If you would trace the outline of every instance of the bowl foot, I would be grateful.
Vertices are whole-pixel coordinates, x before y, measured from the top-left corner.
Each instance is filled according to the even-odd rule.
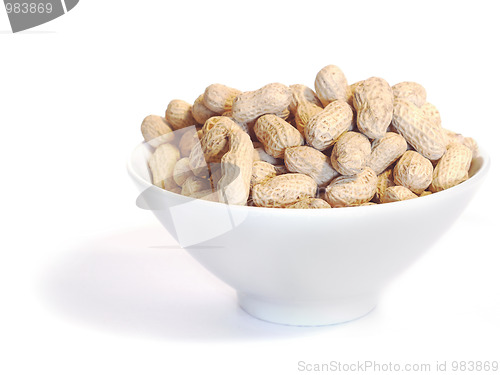
[[[339,297],[316,301],[271,301],[263,299],[250,295],[242,293],[238,293],[238,301],[241,308],[253,317],[272,323],[297,326],[318,326],[338,324],[348,322],[363,317],[372,311],[377,304],[378,296],[374,294],[353,296],[354,297]]]

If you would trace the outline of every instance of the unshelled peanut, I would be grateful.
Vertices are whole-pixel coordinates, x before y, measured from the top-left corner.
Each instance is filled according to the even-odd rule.
[[[351,108],[345,101],[335,100],[327,105],[323,110],[312,117],[306,125],[304,129],[304,133],[307,143],[318,150],[323,151],[334,144],[337,139],[350,127],[353,119],[353,113]]]
[[[288,107],[292,100],[292,91],[288,86],[278,83],[271,83],[255,91],[245,92],[238,95],[234,100],[232,107],[232,111],[234,119],[239,122],[246,123],[255,120],[259,117],[266,114],[272,114],[277,115],[284,112]]]
[[[365,165],[371,153],[371,144],[367,137],[357,132],[349,131],[340,136],[333,148],[331,155],[331,164],[336,171],[343,175],[355,175],[361,172]]]
[[[394,96],[391,87],[386,81],[381,78],[375,77],[371,77],[358,85],[354,90],[354,98],[353,102],[357,113],[357,126],[359,131],[371,139],[381,138],[386,132],[392,120]]]
[[[450,188],[459,184],[468,179],[468,173],[472,158],[472,151],[467,147],[461,144],[453,143],[448,148],[443,156],[439,161],[435,167],[430,188],[430,192],[438,192]]]
[[[284,161],[287,169],[291,172],[299,173],[307,175],[314,179],[318,186],[325,186],[335,177],[339,175],[332,167],[328,157],[319,151],[309,146],[297,146],[295,147],[290,147],[285,150],[284,157]]]
[[[323,106],[326,106],[335,100],[347,101],[349,92],[349,88],[346,77],[339,67],[332,65],[328,65],[319,71],[316,77],[315,84],[316,92]]]
[[[243,91],[221,84],[210,84],[192,104],[176,99],[169,102],[164,117],[151,115],[142,120],[141,129],[147,153],[152,152],[148,162],[153,184],[168,191],[194,198],[229,204],[276,208],[303,209],[319,209],[386,204],[434,194],[464,182],[477,168],[470,165],[481,153],[475,140],[443,127],[439,110],[428,101],[426,89],[416,82],[404,81],[391,85],[380,77],[371,77],[349,85],[346,77],[337,65],[327,65],[316,74],[314,89],[302,84],[286,85],[279,83],[268,84],[255,91]]]
[[[257,121],[254,127],[254,131],[257,138],[264,146],[266,152],[270,155],[276,158],[283,158],[285,149],[289,147],[299,146],[304,143],[303,137],[298,130],[284,120],[274,115],[262,115]]]
[[[317,188],[316,182],[309,176],[302,174],[295,173],[293,174],[285,174],[274,177],[264,183],[254,186],[252,193],[253,202],[260,207],[268,207],[283,208],[299,201],[305,198],[313,198],[316,196]]]
[[[164,143],[170,142],[174,140],[175,135],[172,129],[164,118],[160,116],[154,115],[150,115],[145,118],[142,123],[141,128],[142,133],[145,141],[150,145],[155,148]]]

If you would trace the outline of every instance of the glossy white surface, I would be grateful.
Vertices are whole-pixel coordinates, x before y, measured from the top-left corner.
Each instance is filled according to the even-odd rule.
[[[187,198],[150,185],[147,159],[150,151],[147,145],[141,144],[134,151],[128,165],[129,172],[141,193],[137,205],[151,209],[161,223],[198,262],[237,291],[241,307],[255,317],[273,322],[292,325],[323,325],[345,322],[365,315],[375,307],[378,296],[385,286],[423,254],[457,219],[481,184],[489,168],[489,159],[483,150],[470,169],[475,176],[460,185],[442,192],[412,200],[383,205],[319,210],[294,210],[233,206]]]

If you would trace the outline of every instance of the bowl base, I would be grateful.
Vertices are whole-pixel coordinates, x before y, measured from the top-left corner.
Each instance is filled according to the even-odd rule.
[[[376,306],[378,300],[378,296],[374,294],[353,296],[354,297],[340,297],[317,301],[271,301],[262,299],[257,297],[242,293],[238,293],[238,301],[241,308],[250,315],[261,320],[273,323],[296,326],[320,326],[344,323],[363,317],[370,313]]]

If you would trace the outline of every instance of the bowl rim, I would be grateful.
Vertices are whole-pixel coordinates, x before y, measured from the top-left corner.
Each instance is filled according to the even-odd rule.
[[[243,210],[258,213],[270,213],[274,214],[281,213],[288,215],[291,212],[297,211],[301,212],[305,211],[312,215],[325,215],[346,214],[344,210],[349,210],[349,213],[362,212],[367,209],[373,210],[377,206],[377,210],[394,209],[394,206],[401,208],[405,205],[411,206],[417,202],[423,202],[422,199],[426,199],[426,202],[433,199],[439,199],[445,194],[452,194],[468,188],[469,186],[481,181],[486,175],[490,167],[491,160],[489,155],[482,147],[478,145],[478,155],[475,157],[483,159],[481,167],[467,180],[455,186],[445,190],[414,199],[388,203],[389,204],[379,204],[362,206],[340,207],[331,210],[325,209],[289,209],[235,205],[228,205],[224,203],[192,198],[168,191],[154,185],[149,181],[141,177],[135,170],[133,166],[134,156],[140,148],[150,147],[144,140],[133,149],[128,159],[126,167],[128,172],[131,177],[149,188],[155,189],[156,192],[168,196],[172,196],[190,201],[197,201],[204,206],[215,209],[224,207],[233,210]],[[355,207],[356,211],[352,212]]]

